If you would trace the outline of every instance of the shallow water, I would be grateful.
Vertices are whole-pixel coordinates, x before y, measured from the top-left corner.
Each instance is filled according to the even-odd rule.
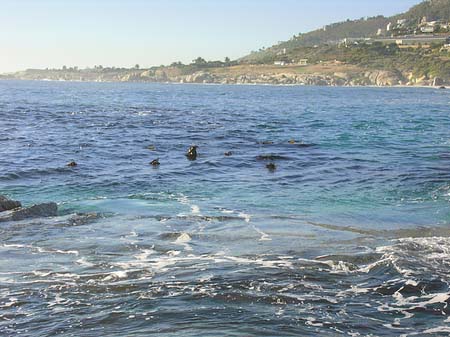
[[[50,201],[59,202],[59,217],[0,224],[0,335],[51,336],[146,336],[153,334],[164,336],[393,336],[441,336],[450,334],[450,226],[450,92],[443,90],[408,88],[344,88],[32,82],[0,81],[0,192],[29,204]],[[199,158],[189,162],[184,155],[189,145],[198,144]],[[155,157],[161,160],[158,169],[148,165]],[[278,168],[272,173],[265,166],[273,161]],[[79,164],[76,168],[65,167],[73,159]]]

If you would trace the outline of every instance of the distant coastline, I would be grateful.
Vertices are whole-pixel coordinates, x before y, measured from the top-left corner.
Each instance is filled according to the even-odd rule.
[[[350,65],[335,63],[301,67],[293,66],[241,65],[229,67],[213,68],[196,71],[186,74],[181,73],[177,67],[160,67],[156,69],[134,69],[106,70],[102,69],[68,70],[28,70],[8,75],[0,76],[1,80],[24,80],[74,82],[106,82],[110,83],[119,82],[144,83],[215,84],[244,85],[318,86],[357,87],[435,87],[449,86],[449,82],[445,79],[437,77],[432,78],[408,79],[398,71],[380,70],[366,70]]]

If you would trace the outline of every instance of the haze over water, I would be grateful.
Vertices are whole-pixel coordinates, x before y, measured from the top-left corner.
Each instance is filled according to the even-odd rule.
[[[450,197],[450,93],[446,90],[410,88],[353,88],[84,83],[26,82],[0,81],[0,192],[28,204],[50,201],[59,203],[59,217],[0,224],[0,335],[126,336],[334,336],[445,335],[449,333]],[[189,146],[198,145],[199,159],[189,162],[184,154]],[[148,164],[156,157],[162,164],[156,169]],[[278,168],[272,173],[265,166],[273,161]],[[65,166],[71,159],[79,163],[75,169]]]

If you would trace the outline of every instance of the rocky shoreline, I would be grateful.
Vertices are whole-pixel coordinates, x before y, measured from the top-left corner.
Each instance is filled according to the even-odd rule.
[[[275,72],[262,72],[257,66],[253,72],[239,72],[233,73],[222,69],[197,71],[190,74],[183,74],[172,68],[162,68],[154,70],[135,70],[108,72],[71,72],[36,70],[30,70],[6,76],[0,76],[1,79],[56,81],[97,82],[177,83],[208,84],[245,84],[278,85],[325,86],[376,86],[381,87],[404,86],[435,87],[449,86],[450,82],[440,77],[426,78],[416,78],[411,74],[404,74],[398,71],[378,70],[373,70],[362,72],[348,71],[350,72],[340,71],[324,73],[297,73],[290,71],[283,72],[281,68]]]

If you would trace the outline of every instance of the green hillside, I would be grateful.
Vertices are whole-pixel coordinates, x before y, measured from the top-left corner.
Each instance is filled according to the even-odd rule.
[[[363,38],[374,37],[377,33],[378,29],[385,29],[390,22],[395,23],[401,19],[406,19],[405,32],[410,31],[411,33],[423,17],[426,17],[428,21],[441,20],[446,22],[450,21],[450,0],[427,0],[413,7],[405,13],[389,17],[379,16],[368,18],[363,18],[356,20],[349,20],[342,22],[332,24],[311,32],[294,36],[289,40],[278,44],[266,49],[262,49],[244,57],[239,61],[247,63],[265,63],[273,59],[274,55],[287,51],[289,55],[296,49],[303,47],[307,47],[318,46],[326,44],[335,44],[339,41],[345,38]]]
[[[428,21],[441,20],[446,21],[450,21],[450,0],[428,0],[421,3],[413,7],[407,12],[401,15],[401,17],[410,21],[415,22],[423,17],[427,17]]]

